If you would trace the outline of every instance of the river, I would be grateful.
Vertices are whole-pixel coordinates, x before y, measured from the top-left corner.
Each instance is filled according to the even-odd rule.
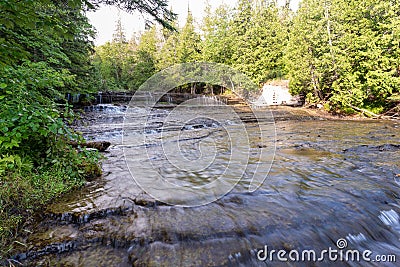
[[[172,120],[167,123],[159,123],[171,113],[171,108],[157,108],[146,115],[147,126],[143,128],[143,119],[147,111],[141,108],[131,109],[133,116],[128,124],[124,118],[126,106],[102,105],[86,110],[85,119],[76,127],[89,140],[108,141],[112,143],[103,160],[104,176],[88,183],[83,189],[69,194],[56,201],[40,214],[30,228],[30,234],[19,241],[28,245],[14,258],[28,266],[261,266],[272,264],[279,266],[326,266],[338,264],[352,266],[382,266],[372,261],[333,262],[327,256],[319,262],[290,262],[259,260],[260,253],[267,245],[270,250],[285,250],[287,258],[290,251],[314,250],[319,253],[330,248],[338,250],[338,240],[346,243],[344,248],[361,251],[370,250],[372,259],[379,255],[395,256],[400,262],[400,176],[400,122],[391,121],[333,120],[310,115],[303,110],[284,107],[256,109],[258,123],[245,107],[236,108],[237,117],[223,110],[206,109],[218,119],[181,120],[186,122],[183,128]],[[215,176],[224,174],[222,169],[229,168],[224,185],[230,192],[225,195],[218,191],[210,199],[200,190],[198,199],[190,197],[182,199],[166,190],[154,190],[155,194],[165,201],[156,200],[147,193],[152,183],[146,166],[150,164],[164,177],[185,189],[206,184]],[[194,161],[209,152],[216,155],[207,166],[207,171],[175,171],[174,166],[184,159],[188,162]],[[269,175],[257,191],[249,193],[247,176],[251,176],[260,160],[274,163],[262,165],[261,174]],[[243,124],[248,135],[248,141],[237,141],[234,146],[229,144],[226,133],[242,130]],[[172,147],[162,145],[167,143],[171,144],[178,140],[184,157],[173,158],[178,154]],[[234,158],[228,153],[241,146],[248,147],[250,152],[241,158],[241,149]],[[263,138],[258,135],[260,130],[266,132]],[[245,177],[238,183],[234,177]],[[388,261],[385,266],[397,266]],[[196,169],[199,165],[189,166]]]

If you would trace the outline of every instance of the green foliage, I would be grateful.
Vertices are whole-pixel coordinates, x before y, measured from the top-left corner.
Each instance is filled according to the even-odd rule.
[[[157,60],[158,55],[157,54],[159,41],[157,33],[156,27],[152,27],[143,34],[140,39],[138,47],[136,51],[136,56],[137,62],[134,66],[130,66],[131,68],[131,79],[129,83],[132,89],[136,90],[148,79],[154,74],[156,73],[156,67],[158,59]]]
[[[93,175],[95,169],[98,175],[101,171],[98,161],[99,156],[96,152],[89,156],[78,152],[67,144],[70,140],[80,141],[78,136],[69,129],[61,116],[69,112],[61,112],[54,102],[55,99],[63,99],[66,92],[76,90],[92,90],[90,73],[92,69],[89,60],[92,43],[89,39],[92,31],[78,1],[71,1],[70,6],[51,1],[0,1],[0,74],[0,241],[0,260],[12,245],[11,239],[16,233],[18,225],[23,222],[25,217],[53,198],[82,184],[86,176]],[[8,23],[5,18],[12,19]]]
[[[233,52],[233,47],[235,43],[231,35],[232,10],[226,5],[221,5],[213,14],[211,11],[211,7],[207,6],[205,11],[206,15],[203,20],[202,30],[203,32],[203,40],[201,44],[202,48],[202,57],[203,61],[208,62],[227,64],[231,65],[232,56]]]
[[[98,70],[101,82],[101,86],[100,89],[106,91],[121,90],[119,91],[126,90],[128,86],[129,74],[130,76],[129,70],[135,63],[136,61],[134,53],[129,48],[129,44],[125,43],[109,42],[105,44],[96,48],[96,53],[93,59],[93,62],[97,69]]]
[[[192,13],[189,10],[188,15],[186,22],[179,35],[178,42],[176,49],[176,53],[177,59],[179,63],[184,63],[195,62],[200,59],[200,47],[199,49],[200,41],[200,35],[195,31],[194,20]]]
[[[133,39],[128,43],[121,37],[96,48],[96,54],[94,57],[93,62],[100,74],[102,85],[101,89],[107,91],[133,91],[138,89],[140,85],[155,73],[157,61],[157,48],[159,40],[158,40],[156,28],[153,27],[141,35],[138,46]],[[120,26],[117,26],[116,32],[120,31]],[[124,35],[124,32],[119,32],[119,36]]]
[[[269,80],[283,77],[284,73],[282,59],[284,50],[286,46],[288,37],[281,19],[280,8],[273,2],[269,3],[267,2],[258,6],[252,10],[249,28],[248,27],[241,39],[241,43],[237,42],[238,46],[235,54],[236,58],[234,66],[246,73],[258,84],[263,83]]]
[[[4,248],[7,244],[11,245],[9,238],[13,237],[19,223],[23,222],[25,217],[42,205],[61,194],[81,185],[86,177],[97,176],[102,173],[98,162],[99,154],[85,151],[79,153],[67,143],[71,140],[82,141],[80,137],[74,133],[67,126],[60,114],[68,115],[68,111],[60,112],[52,98],[58,94],[55,88],[61,88],[72,82],[72,75],[65,71],[58,72],[51,68],[44,62],[27,62],[14,68],[10,66],[2,68],[0,82],[0,204],[0,251],[9,248]]]
[[[136,11],[138,11],[147,15],[150,15],[152,19],[153,19],[164,27],[171,30],[175,30],[171,23],[176,18],[176,14],[173,13],[168,7],[168,1],[164,0],[149,0],[145,1],[141,0],[89,0],[85,3],[92,7],[97,6],[100,4],[115,5],[121,9],[129,13]],[[153,23],[147,19],[146,22],[147,25],[152,25]]]
[[[222,5],[213,12],[209,4],[206,8],[200,35],[196,32],[194,19],[190,11],[185,25],[178,32],[165,30],[161,32],[154,27],[144,33],[137,46],[124,44],[123,52],[118,52],[118,42],[99,47],[95,62],[102,75],[104,89],[136,89],[155,72],[179,63],[204,61],[225,64],[245,73],[258,85],[274,79],[289,79],[291,94],[301,94],[311,103],[326,102],[332,111],[348,108],[372,110],[381,113],[393,106],[393,101],[400,92],[400,27],[399,16],[400,5],[399,1],[359,0],[346,1],[342,0],[333,1],[303,0],[299,10],[295,13],[290,10],[287,4],[282,7],[276,1],[240,0],[235,10]],[[171,24],[176,28],[176,23],[172,19]]]
[[[159,54],[158,59],[157,69],[160,70],[170,67],[178,63],[177,54],[177,47],[179,40],[179,33],[175,32],[170,32],[164,37],[165,41],[158,53]]]
[[[166,26],[172,28],[169,23],[174,17],[173,13],[167,10],[167,2],[163,0],[136,1],[98,0],[72,0],[64,1],[42,0],[36,1],[30,0],[18,1],[0,0],[0,186],[0,262],[9,255],[14,243],[13,239],[18,233],[18,228],[32,212],[64,193],[82,185],[86,178],[93,178],[100,175],[99,154],[82,148],[73,148],[70,143],[79,144],[84,141],[82,137],[74,133],[67,124],[71,114],[67,103],[64,110],[55,104],[55,100],[62,101],[66,93],[77,92],[82,93],[98,90],[100,83],[100,73],[92,64],[94,30],[85,15],[85,10],[94,9],[101,3],[117,5],[127,11],[138,10],[151,16],[157,21]],[[126,52],[118,47],[117,57]],[[117,75],[129,75],[121,71]],[[119,43],[125,43],[123,37]]]
[[[290,17],[290,11],[285,7],[278,7],[274,1],[250,1],[244,0],[239,2],[238,6],[235,10],[231,10],[227,7],[223,5],[216,9],[214,13],[211,12],[210,7],[206,7],[206,16],[203,21],[203,27],[202,56],[203,60],[213,62],[227,64],[247,74],[256,84],[260,84],[275,78],[282,78],[285,74],[283,55],[288,39],[288,33]]]
[[[398,22],[400,3],[396,1],[388,1],[384,2],[376,0],[328,1],[304,0],[294,19],[286,56],[292,93],[312,94],[321,101],[329,101],[332,107],[349,111],[354,107],[370,110],[379,113],[390,107],[389,99],[400,90],[399,56],[400,49],[399,42],[399,22]]]

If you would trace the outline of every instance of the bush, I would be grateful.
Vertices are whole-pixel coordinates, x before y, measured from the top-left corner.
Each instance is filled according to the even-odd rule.
[[[3,76],[0,80],[0,259],[8,254],[13,245],[13,239],[25,218],[53,199],[70,190],[83,185],[86,177],[98,176],[102,173],[99,164],[99,154],[79,148],[79,152],[69,144],[73,141],[79,144],[84,139],[75,133],[66,125],[65,120],[70,114],[68,110],[60,112],[53,100],[58,94],[58,88],[70,82],[71,76],[65,72],[57,72],[47,67],[45,63],[26,63],[16,68],[8,67],[2,70]]]

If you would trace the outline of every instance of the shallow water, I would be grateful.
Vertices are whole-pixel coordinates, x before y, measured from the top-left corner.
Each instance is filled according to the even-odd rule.
[[[254,123],[254,116],[245,108],[236,108],[237,117],[220,107],[207,109],[213,119],[206,118],[194,120],[184,116],[165,121],[171,109],[155,109],[143,120],[146,109],[129,107],[131,114],[128,121],[122,118],[126,108],[111,106],[88,111],[86,123],[77,127],[88,139],[112,141],[111,146],[103,163],[104,176],[88,184],[83,190],[71,193],[50,206],[30,229],[33,233],[22,240],[29,247],[15,257],[29,266],[230,266],[264,266],[268,263],[257,260],[257,252],[267,244],[270,249],[291,251],[312,249],[319,251],[330,248],[337,249],[337,240],[346,239],[349,249],[371,250],[374,255],[395,255],[400,260],[399,184],[400,180],[400,144],[399,123],[386,121],[337,121],[308,116],[300,111],[286,108],[276,108],[271,111],[276,119],[275,127],[271,129],[271,119],[267,110],[257,109],[258,124]],[[146,166],[150,166],[173,185],[178,185],[189,192],[183,197],[160,190],[154,185],[155,194],[174,203],[191,205],[219,197],[225,189],[233,188],[230,193],[209,204],[195,207],[172,206],[150,196],[142,188],[149,189],[156,179]],[[256,172],[256,167],[261,166],[260,176],[269,172],[269,163],[273,159],[273,163],[267,179],[256,192],[249,192],[250,177]],[[226,168],[230,169],[211,197],[203,186],[208,184]],[[334,262],[283,263],[275,260],[274,265],[334,265]],[[378,264],[371,262],[339,262],[340,265],[362,266]],[[238,132],[244,128],[248,134],[246,138],[226,134]],[[200,197],[193,199],[193,186]],[[238,175],[244,178],[235,186]],[[272,136],[276,128],[276,143]],[[234,146],[229,143],[229,138],[235,141]],[[197,112],[191,108],[189,115]],[[393,262],[385,266],[396,266]],[[236,151],[236,158],[230,155]],[[180,166],[183,161],[189,165]],[[271,153],[276,144],[276,152]],[[139,180],[139,187],[134,180]]]

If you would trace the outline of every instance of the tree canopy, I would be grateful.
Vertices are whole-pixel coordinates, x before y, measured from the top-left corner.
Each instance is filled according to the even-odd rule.
[[[84,93],[98,91],[101,86],[100,73],[93,63],[94,46],[93,42],[95,31],[88,21],[86,11],[95,9],[101,4],[116,5],[129,12],[136,10],[147,14],[156,21],[172,29],[170,23],[174,18],[174,14],[167,9],[167,1],[161,0],[136,1],[120,0],[111,1],[83,0],[28,0],[20,1],[0,0],[0,185],[0,262],[2,262],[4,252],[11,251],[7,244],[12,246],[13,242],[7,242],[27,212],[34,210],[60,194],[83,184],[84,178],[100,175],[99,154],[83,149],[79,152],[69,144],[72,142],[81,143],[83,138],[68,126],[73,117],[70,107],[64,98],[66,94],[75,92]],[[120,58],[123,51],[119,50],[117,54]],[[106,59],[108,64],[115,59]],[[128,75],[121,71],[120,76]],[[111,64],[119,65],[117,61]]]
[[[351,112],[367,110],[377,113],[385,112],[396,104],[394,100],[400,98],[399,87],[400,64],[399,59],[399,34],[400,30],[399,15],[399,1],[359,0],[344,1],[340,0],[303,0],[296,12],[290,10],[288,0],[285,5],[278,5],[277,1],[239,0],[237,6],[233,8],[223,5],[212,11],[210,4],[205,8],[205,17],[198,28],[190,11],[185,25],[176,32],[155,28],[151,29],[157,48],[150,53],[152,59],[135,56],[136,64],[147,67],[143,71],[143,79],[136,74],[130,77],[131,85],[120,89],[136,90],[149,74],[175,64],[202,61],[226,64],[246,74],[257,84],[261,85],[274,79],[286,79],[290,81],[291,93],[305,96],[308,103],[323,103],[328,110]],[[177,25],[173,20],[170,25]],[[139,79],[137,83],[131,80]]]
[[[378,113],[382,112],[391,106],[390,98],[399,94],[400,83],[399,60],[400,45],[399,32],[399,1],[360,0],[344,1],[331,1],[303,0],[294,20],[286,55],[287,67],[293,93],[303,93],[308,95],[311,100],[325,102],[333,109],[337,108],[351,111],[355,109],[368,109]]]

